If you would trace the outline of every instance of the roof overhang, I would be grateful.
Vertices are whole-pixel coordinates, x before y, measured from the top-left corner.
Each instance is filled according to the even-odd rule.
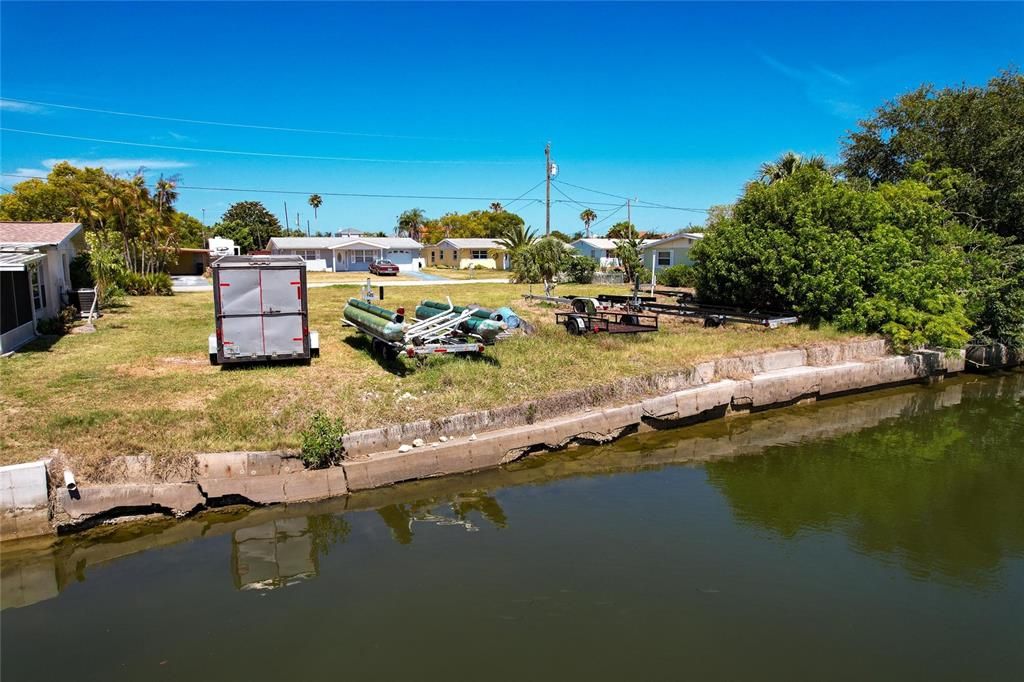
[[[46,258],[46,254],[35,251],[0,251],[0,271],[13,272],[24,271],[29,266]]]

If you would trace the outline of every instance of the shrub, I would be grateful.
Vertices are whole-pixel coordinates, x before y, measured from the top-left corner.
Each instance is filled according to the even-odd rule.
[[[69,267],[71,283],[72,288],[77,289],[87,289],[95,287],[95,280],[91,268],[91,257],[89,252],[79,254],[70,262]]]
[[[57,316],[41,320],[37,324],[37,330],[40,335],[63,335],[69,332],[73,326],[74,322],[78,315],[78,310],[72,306],[64,306]]]
[[[153,295],[168,296],[173,294],[171,277],[166,273],[153,273],[143,274],[131,272],[124,272],[119,275],[117,283],[120,288],[130,295],[142,296]]]
[[[680,264],[668,267],[662,270],[657,273],[657,284],[670,287],[693,287],[696,283],[696,279],[693,267],[688,265]]]
[[[346,432],[342,420],[330,418],[318,409],[313,415],[308,428],[302,432],[301,459],[307,468],[322,468],[338,460],[342,457],[344,449],[342,439]]]
[[[589,284],[593,282],[594,273],[598,266],[598,262],[592,258],[580,255],[575,256],[568,260],[565,269],[565,274],[571,282],[578,284]]]

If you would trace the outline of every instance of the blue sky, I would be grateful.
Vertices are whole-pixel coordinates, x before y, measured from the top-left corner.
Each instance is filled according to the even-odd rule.
[[[0,114],[3,128],[85,138],[89,141],[5,131],[0,134],[0,166],[4,173],[40,174],[57,158],[97,164],[125,174],[144,164],[150,176],[179,173],[185,186],[298,191],[298,195],[182,189],[179,207],[212,224],[232,201],[257,199],[281,217],[287,200],[291,219],[312,217],[305,195],[321,192],[320,229],[392,230],[398,212],[417,205],[431,215],[486,207],[490,201],[335,197],[329,192],[516,198],[543,179],[543,146],[550,139],[563,182],[676,207],[703,207],[733,201],[761,162],[790,149],[836,158],[841,136],[877,104],[922,83],[981,83],[1001,69],[1024,61],[1024,4],[637,4],[293,4],[19,3],[0,3]],[[633,210],[633,220],[643,229],[675,230],[704,219],[699,213],[648,208]],[[11,99],[155,116],[326,132],[223,126],[117,115],[15,102]],[[553,229],[579,230],[579,207],[553,191]],[[562,185],[565,194],[609,217],[621,200]],[[521,201],[511,207],[543,230],[543,204]],[[597,226],[599,232],[625,216],[622,210]],[[262,156],[203,152],[210,149],[266,154]],[[9,188],[18,179],[4,175],[1,185]],[[544,198],[541,186],[526,198]]]

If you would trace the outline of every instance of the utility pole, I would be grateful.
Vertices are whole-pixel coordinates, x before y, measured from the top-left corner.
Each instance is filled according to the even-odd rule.
[[[551,175],[551,166],[550,155],[551,143],[547,142],[545,149],[546,183],[546,210],[545,233],[546,238],[550,236],[550,217],[551,197],[550,193]]]
[[[633,226],[631,220],[631,200],[627,197],[627,216],[628,234],[628,238],[633,239]]]
[[[284,206],[285,222],[284,224],[286,229],[289,228],[289,219],[288,214],[287,203],[288,202],[284,201]]]

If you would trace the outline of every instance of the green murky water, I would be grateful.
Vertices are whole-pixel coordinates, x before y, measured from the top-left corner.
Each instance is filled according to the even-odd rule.
[[[46,549],[3,548],[0,651],[2,680],[317,679],[395,679],[1018,680],[1024,667],[1024,373],[892,391],[630,438],[611,445],[531,458],[501,471],[403,486],[321,504],[206,514],[183,523],[96,531]]]

